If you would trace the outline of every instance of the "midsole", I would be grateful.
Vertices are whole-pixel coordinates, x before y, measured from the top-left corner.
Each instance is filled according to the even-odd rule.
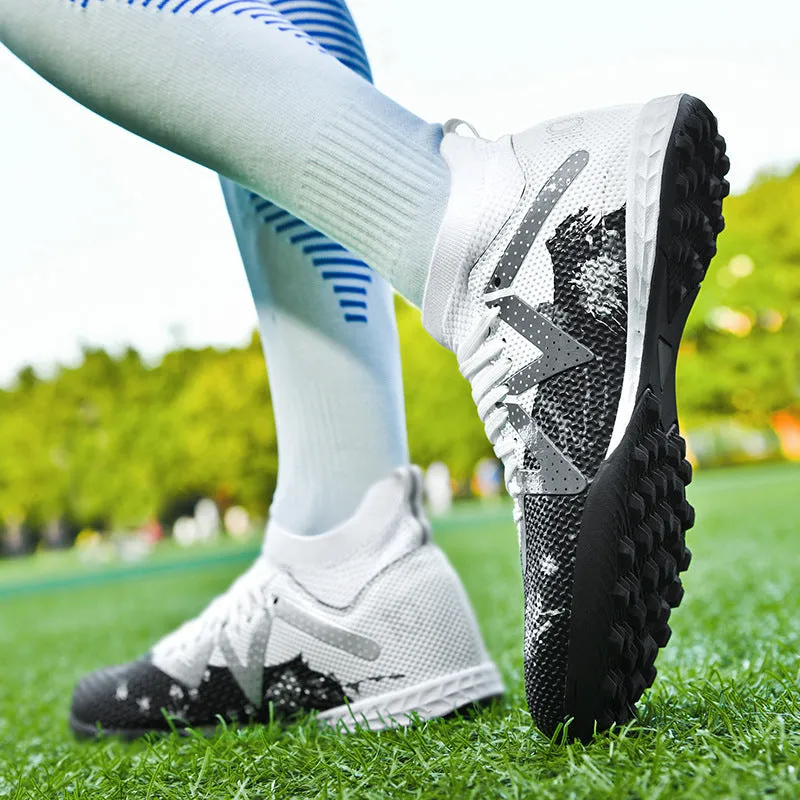
[[[637,399],[642,363],[652,277],[655,260],[660,212],[663,168],[682,95],[675,95],[656,99],[644,105],[636,123],[628,166],[626,214],[626,248],[628,304],[626,355],[625,371],[614,428],[606,454],[607,459],[620,444],[631,418]]]
[[[447,675],[403,689],[376,696],[323,711],[318,714],[319,720],[335,725],[341,721],[349,730],[356,724],[374,729],[408,724],[414,714],[423,719],[443,716],[462,707],[503,693],[504,687],[499,671],[491,661],[475,667]]]

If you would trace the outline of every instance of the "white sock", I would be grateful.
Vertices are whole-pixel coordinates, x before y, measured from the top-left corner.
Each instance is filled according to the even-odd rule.
[[[258,313],[261,337],[268,363],[279,450],[278,479],[270,513],[271,527],[281,526],[297,535],[314,535],[328,531],[350,517],[376,482],[408,462],[407,441],[399,350],[391,289],[352,253],[262,197],[223,178],[223,190]],[[357,28],[343,0],[284,0],[275,6],[294,24],[323,45],[354,72],[371,81],[369,64]]]
[[[420,305],[429,264],[449,193],[449,172],[439,152],[442,126],[428,124],[384,96],[271,7],[268,0],[4,0],[0,6],[0,40],[48,80],[90,108],[134,132],[210,168],[268,198],[357,252],[414,303]]]
[[[279,459],[278,482],[270,517],[295,534],[319,534],[352,515],[370,486],[408,462],[402,381],[391,288],[353,254],[259,196],[224,179],[224,193],[256,305],[269,376],[278,440]]]

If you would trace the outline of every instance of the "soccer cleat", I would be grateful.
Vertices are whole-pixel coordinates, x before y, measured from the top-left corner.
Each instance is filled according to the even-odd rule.
[[[570,718],[570,734],[581,738],[632,718],[635,703],[655,678],[654,658],[670,637],[669,614],[684,595],[679,575],[690,564],[684,536],[695,518],[684,491],[692,476],[678,428],[674,370],[683,327],[723,228],[721,204],[728,191],[728,162],[715,118],[700,100],[683,95],[557,119],[495,142],[458,136],[449,122],[441,148],[451,170],[451,195],[432,265],[423,306],[424,324],[439,341],[454,350],[496,453],[503,462],[520,538],[525,594],[524,658],[527,699],[535,722],[549,735]]]
[[[502,694],[501,676],[488,656],[463,586],[441,551],[431,542],[429,527],[421,507],[421,477],[417,468],[402,468],[370,489],[354,516],[335,529],[316,537],[297,537],[271,522],[263,552],[252,567],[199,615],[157,643],[143,659],[92,673],[81,680],[74,691],[70,724],[76,735],[95,736],[100,732],[131,738],[150,732],[175,728],[213,729],[221,719],[242,724],[292,718],[312,710],[326,723],[375,728],[407,724],[412,716],[434,718]]]

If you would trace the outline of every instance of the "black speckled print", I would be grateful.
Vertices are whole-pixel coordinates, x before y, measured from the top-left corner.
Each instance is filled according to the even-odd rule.
[[[595,358],[540,383],[531,416],[568,460],[590,481],[603,461],[612,432],[624,374],[627,319],[627,284],[625,254],[625,206],[599,219],[592,219],[585,209],[561,221],[547,246],[552,258],[554,274],[554,303],[540,306],[535,310],[590,350]],[[563,720],[570,614],[577,537],[584,509],[586,493],[576,496],[528,495],[524,496],[524,521],[526,533],[525,612],[525,671],[529,705],[538,724],[548,730]],[[537,469],[533,454],[526,454],[524,468]]]
[[[264,668],[263,701],[259,707],[254,707],[244,694],[229,669],[209,665],[198,688],[191,688],[172,678],[145,659],[97,671],[80,680],[73,697],[72,720],[83,728],[94,729],[99,723],[106,732],[135,735],[150,731],[167,731],[169,726],[162,709],[173,719],[176,727],[217,725],[220,717],[229,722],[268,722],[271,704],[275,717],[286,719],[311,710],[324,710],[345,704],[346,694],[357,695],[355,686],[346,692],[335,676],[315,672],[299,655],[288,662]]]

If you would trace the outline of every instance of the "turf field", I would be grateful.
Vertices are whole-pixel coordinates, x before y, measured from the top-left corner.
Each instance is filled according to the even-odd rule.
[[[514,532],[499,508],[479,512],[469,507],[438,525],[438,539],[462,575],[475,604],[490,651],[498,661],[510,689],[505,700],[469,719],[438,720],[403,731],[342,735],[318,728],[311,719],[283,731],[279,726],[221,730],[214,739],[176,736],[127,744],[113,740],[91,743],[73,741],[65,725],[72,684],[84,671],[138,655],[156,638],[199,610],[242,569],[250,553],[229,545],[221,551],[166,552],[142,567],[82,569],[65,556],[33,563],[0,564],[0,798],[225,798],[532,797],[561,798],[800,797],[800,467],[778,466],[721,471],[699,475],[689,494],[698,509],[698,524],[689,536],[695,559],[686,579],[687,597],[674,619],[673,641],[659,659],[660,679],[642,703],[639,721],[612,735],[602,735],[590,745],[552,743],[532,730],[524,702],[520,654],[521,590]]]

